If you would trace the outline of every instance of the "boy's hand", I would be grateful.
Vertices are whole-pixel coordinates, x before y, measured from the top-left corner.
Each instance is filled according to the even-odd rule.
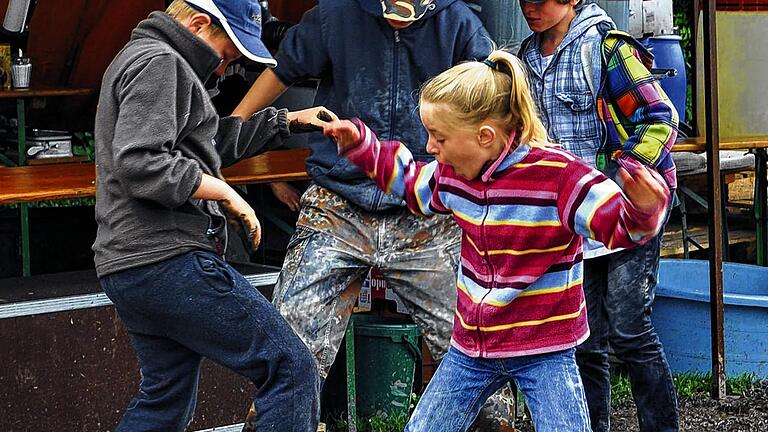
[[[670,192],[665,182],[658,173],[638,162],[629,164],[623,163],[618,172],[618,179],[621,187],[629,200],[635,207],[636,209],[645,214],[653,214],[660,211],[664,211],[668,206],[670,198]]]
[[[277,198],[286,205],[293,211],[299,211],[300,207],[300,194],[298,190],[286,182],[274,182],[269,184],[271,189],[276,198]]]
[[[339,152],[343,153],[359,144],[361,137],[360,132],[355,124],[348,120],[336,120],[325,125],[322,133],[337,143]]]
[[[254,250],[258,248],[261,238],[261,228],[260,223],[256,216],[254,211],[250,206],[237,192],[230,188],[231,192],[227,194],[227,198],[219,201],[220,203],[229,214],[239,219],[242,223],[247,236],[252,245]]]
[[[318,131],[322,131],[325,123],[339,119],[333,112],[322,106],[310,108],[304,110],[288,112],[287,117],[291,133],[297,133]]]

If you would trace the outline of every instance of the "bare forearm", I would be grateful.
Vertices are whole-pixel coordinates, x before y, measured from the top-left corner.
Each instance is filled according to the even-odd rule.
[[[207,174],[203,174],[200,184],[196,190],[192,193],[192,198],[197,199],[201,199],[215,201],[223,201],[231,198],[232,188],[227,183],[222,180]]]
[[[254,113],[271,104],[275,100],[288,88],[274,73],[271,69],[266,69],[257,79],[251,87],[243,99],[233,112],[232,115],[241,117],[245,120]]]

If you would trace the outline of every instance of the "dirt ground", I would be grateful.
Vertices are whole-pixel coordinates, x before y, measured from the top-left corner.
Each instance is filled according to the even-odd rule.
[[[691,398],[680,400],[680,430],[686,432],[751,432],[768,431],[768,381],[758,382],[742,396],[730,396],[725,399],[718,401],[711,399],[708,394],[701,393]],[[611,423],[611,431],[616,432],[639,432],[636,417],[636,411],[633,403],[629,402],[613,408]],[[534,432],[529,421],[523,420],[516,425],[521,432]]]

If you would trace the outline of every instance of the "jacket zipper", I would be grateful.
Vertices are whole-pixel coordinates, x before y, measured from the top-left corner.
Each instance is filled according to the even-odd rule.
[[[481,329],[482,325],[482,311],[485,298],[490,294],[490,290],[495,289],[495,269],[492,263],[489,252],[486,231],[486,222],[489,212],[489,204],[487,195],[488,187],[486,184],[483,192],[484,194],[484,205],[485,209],[481,225],[481,243],[484,248],[484,253],[487,264],[491,272],[491,287],[483,296],[476,310],[476,317],[478,337],[478,347],[481,356],[485,353],[483,337]]]
[[[399,30],[394,30],[393,58],[392,65],[392,79],[391,92],[390,116],[388,136],[389,141],[394,139],[395,119],[395,114],[397,107],[398,81],[397,76],[398,76],[399,60],[398,54],[400,39]]]

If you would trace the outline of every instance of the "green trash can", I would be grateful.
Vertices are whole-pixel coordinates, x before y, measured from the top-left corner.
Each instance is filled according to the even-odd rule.
[[[419,346],[420,331],[415,324],[396,323],[383,317],[356,315],[354,319],[354,362],[356,395],[351,395],[356,401],[357,418],[368,419],[377,415],[407,415],[414,387],[414,379],[417,367],[421,367],[421,352]]]

